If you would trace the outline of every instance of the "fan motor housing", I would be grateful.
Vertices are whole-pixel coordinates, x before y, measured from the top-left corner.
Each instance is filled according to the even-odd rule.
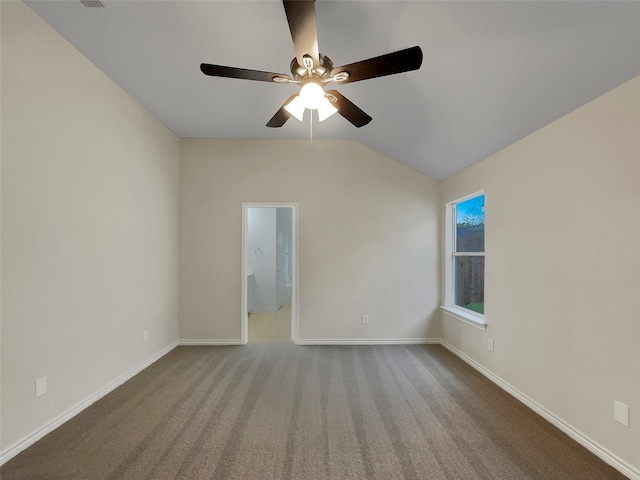
[[[323,79],[329,77],[331,72],[334,68],[333,63],[330,58],[320,53],[319,56],[319,61],[320,65],[312,70],[312,75],[317,78]],[[297,57],[294,57],[291,62],[290,67],[291,72],[294,79],[299,82],[308,79],[308,70],[297,61]]]

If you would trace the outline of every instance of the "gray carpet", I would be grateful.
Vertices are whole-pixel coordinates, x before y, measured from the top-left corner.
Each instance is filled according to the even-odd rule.
[[[0,468],[1,480],[22,479],[390,479],[625,479],[620,474],[440,346],[298,346],[287,344],[258,344],[234,347],[179,347]]]

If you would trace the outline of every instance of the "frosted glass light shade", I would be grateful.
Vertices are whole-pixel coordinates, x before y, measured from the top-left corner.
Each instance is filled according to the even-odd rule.
[[[317,109],[319,120],[321,122],[327,118],[334,114],[338,111],[331,103],[325,96],[318,106]]]
[[[311,110],[317,109],[325,97],[325,93],[321,86],[313,82],[309,82],[301,88],[299,96],[304,103],[305,107]]]
[[[306,108],[304,102],[300,97],[301,96],[296,96],[292,101],[285,105],[285,110],[302,122],[305,109]]]

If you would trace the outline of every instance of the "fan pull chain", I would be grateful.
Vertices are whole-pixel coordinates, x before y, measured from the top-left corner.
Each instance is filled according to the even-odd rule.
[[[310,114],[310,145],[314,144],[313,143],[313,110],[309,110]]]

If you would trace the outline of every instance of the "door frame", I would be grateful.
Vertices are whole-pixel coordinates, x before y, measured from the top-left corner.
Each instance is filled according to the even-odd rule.
[[[241,344],[248,344],[248,322],[247,299],[247,268],[246,264],[247,260],[246,255],[248,236],[248,208],[292,208],[292,223],[291,227],[292,241],[291,257],[292,275],[292,290],[291,294],[292,298],[291,315],[291,341],[297,344],[299,328],[298,307],[298,202],[242,202],[242,237],[241,260]]]

